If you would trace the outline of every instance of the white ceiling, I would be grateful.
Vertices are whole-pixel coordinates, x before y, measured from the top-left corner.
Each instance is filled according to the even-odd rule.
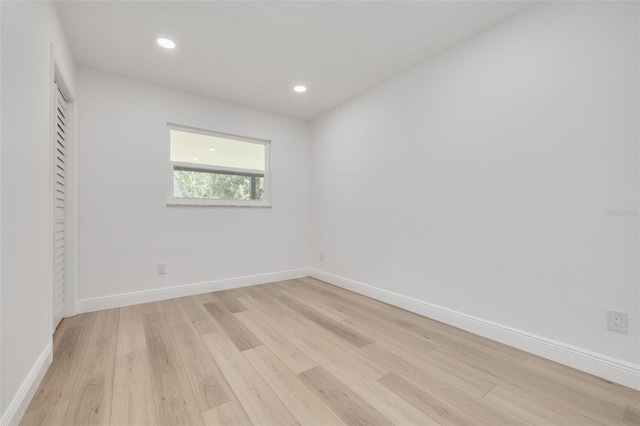
[[[390,1],[315,1],[293,2],[248,1],[58,1],[58,9],[69,39],[75,59],[78,64],[281,114],[308,119],[327,111],[433,55],[483,30],[530,6],[532,2],[504,1],[432,1],[412,2]],[[172,51],[159,47],[154,41],[161,36],[174,40],[178,46]],[[306,84],[309,90],[302,95],[292,91],[295,84]]]

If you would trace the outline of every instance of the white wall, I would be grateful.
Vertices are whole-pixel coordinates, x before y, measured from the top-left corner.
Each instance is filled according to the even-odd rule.
[[[1,119],[2,155],[1,172],[2,214],[1,218],[2,290],[1,313],[2,334],[1,373],[1,399],[2,421],[19,421],[20,414],[19,400],[29,381],[34,379],[30,373],[51,342],[52,312],[52,284],[50,179],[51,167],[50,152],[51,90],[52,71],[51,64],[51,42],[59,66],[71,87],[73,83],[74,65],[52,2],[21,2],[1,1],[2,10]]]
[[[322,271],[627,362],[639,364],[638,217],[606,217],[605,209],[638,209],[639,86],[638,3],[567,3],[539,5],[441,54],[312,122],[312,218],[313,266]],[[627,335],[606,331],[605,312],[608,308],[628,312],[630,324]]]
[[[78,70],[79,146],[79,298],[83,300],[126,293],[290,270],[308,266],[310,216],[308,190],[309,135],[307,122],[266,113],[183,92],[168,89],[84,68]],[[168,122],[233,134],[271,140],[272,188],[272,208],[170,207],[166,205],[166,187],[168,160]],[[156,275],[156,263],[167,263],[167,275]]]

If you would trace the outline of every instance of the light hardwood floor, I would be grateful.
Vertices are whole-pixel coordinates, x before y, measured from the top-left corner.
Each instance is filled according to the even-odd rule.
[[[533,424],[545,425],[640,424],[640,393],[501,344],[309,278],[300,279],[90,313],[63,320],[54,337],[54,359],[20,424],[27,425],[153,425],[157,424],[190,425],[431,425],[441,424],[502,425]]]

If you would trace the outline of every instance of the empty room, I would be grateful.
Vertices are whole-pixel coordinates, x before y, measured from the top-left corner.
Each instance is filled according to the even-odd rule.
[[[480,425],[640,425],[640,3],[633,1],[0,1],[0,425]]]

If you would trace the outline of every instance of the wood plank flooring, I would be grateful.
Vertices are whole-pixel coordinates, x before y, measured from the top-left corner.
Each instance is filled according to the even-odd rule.
[[[25,425],[286,425],[511,425],[528,424],[551,425],[640,425],[640,392],[607,381],[310,278],[299,279],[84,314],[63,320],[54,337],[54,359],[20,424]]]

